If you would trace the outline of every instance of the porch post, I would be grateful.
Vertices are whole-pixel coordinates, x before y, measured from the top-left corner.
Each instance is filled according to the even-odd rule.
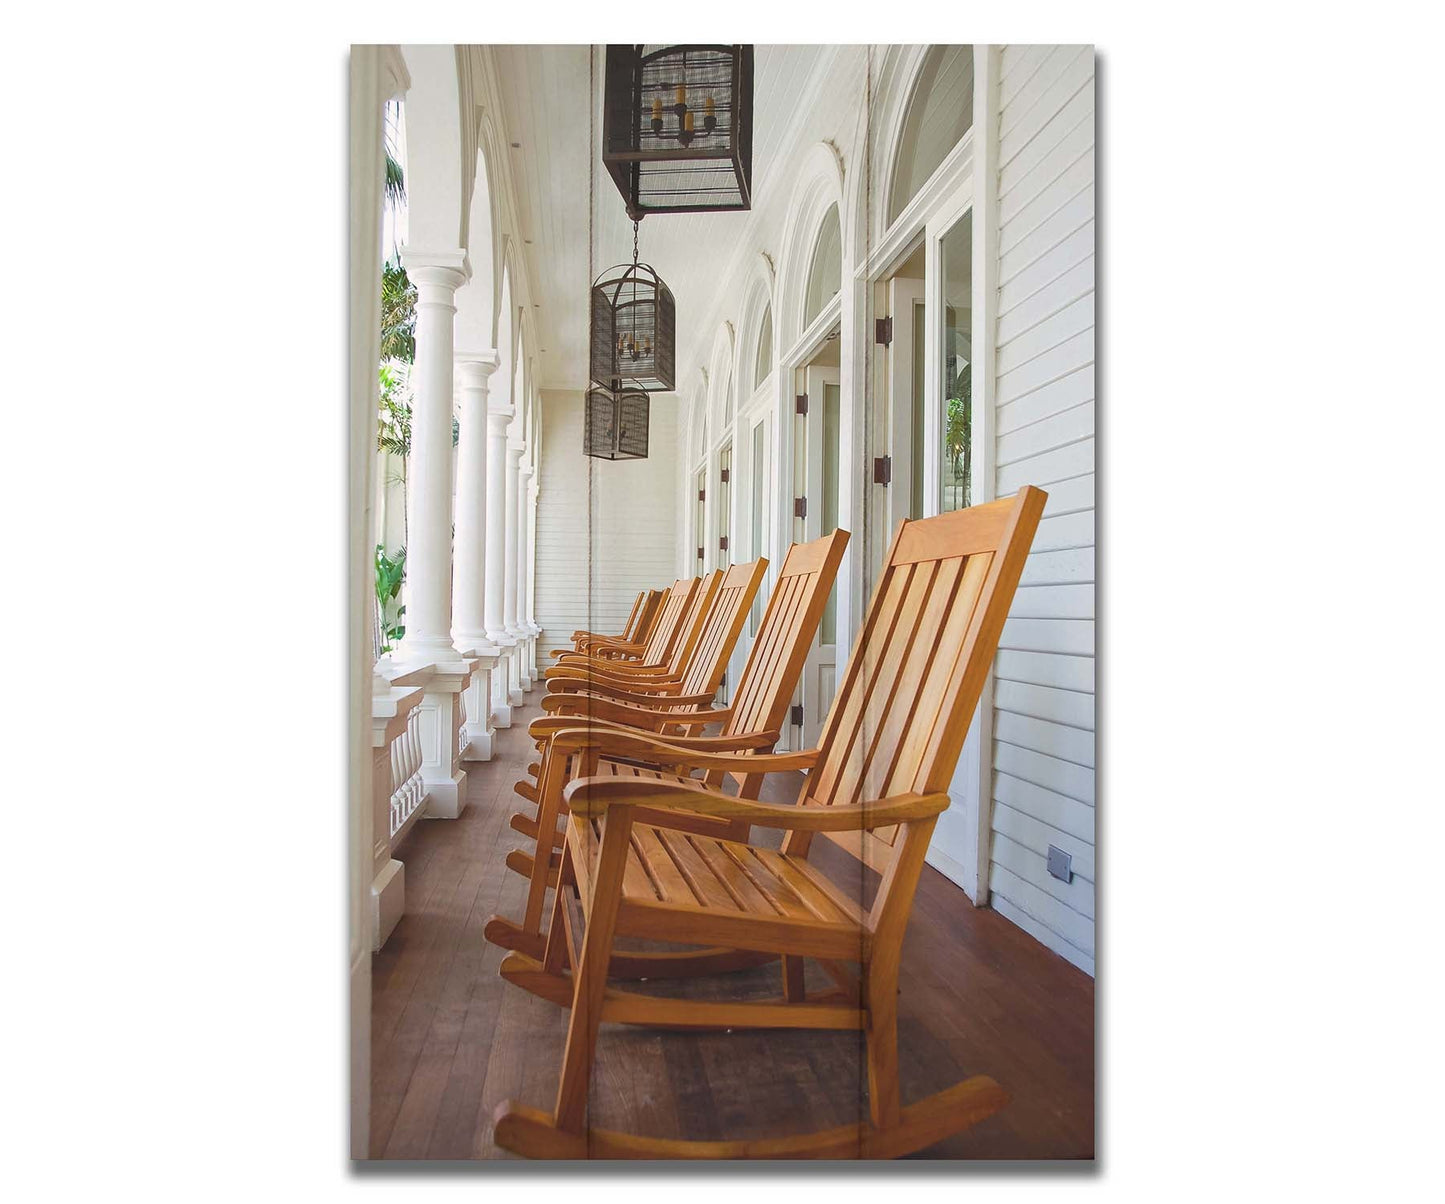
[[[538,643],[542,630],[536,620],[535,607],[536,565],[536,546],[539,485],[535,475],[529,483],[527,516],[528,520],[528,540],[529,556],[525,566],[527,607],[526,620],[532,634],[531,655],[532,674],[534,682],[540,678],[540,669],[538,661]]]
[[[455,293],[471,274],[464,250],[429,252],[405,248],[401,255],[409,277],[417,289],[413,410],[408,519],[408,549],[405,587],[407,631],[386,673],[393,685],[424,687],[420,719],[424,779],[428,791],[427,815],[455,819],[466,806],[466,774],[460,764],[460,750],[467,740],[463,693],[470,683],[474,662],[458,653],[451,636],[452,512],[453,323]]]
[[[410,464],[408,538],[405,590],[407,632],[398,650],[400,661],[456,660],[451,631],[451,552],[453,352],[454,293],[470,276],[465,252],[459,250],[436,253],[415,252],[408,248],[402,254],[409,278],[417,287],[414,382],[415,386]]]
[[[486,517],[485,631],[488,641],[503,652],[493,671],[492,711],[496,728],[509,728],[511,721],[511,650],[515,645],[515,637],[508,632],[505,621],[505,559],[507,431],[512,418],[509,398],[492,401],[488,413],[486,496]]]
[[[517,623],[522,643],[522,688],[530,692],[535,679],[534,656],[535,634],[529,621],[528,568],[532,553],[529,494],[534,471],[529,463],[519,466],[518,479],[518,547],[517,588],[518,604]]]
[[[466,719],[466,742],[461,754],[464,760],[490,761],[494,728],[492,713],[492,673],[502,653],[487,637],[485,615],[488,385],[499,361],[495,351],[457,354],[456,369],[460,384],[461,410],[458,445],[453,592],[453,642],[457,648],[478,661],[465,697]]]
[[[510,701],[513,706],[521,706],[523,685],[521,668],[522,656],[521,639],[523,634],[517,623],[518,520],[520,516],[518,501],[520,459],[524,450],[522,446],[508,443],[506,447],[505,512],[504,592],[503,599],[505,628],[512,641],[512,654],[514,669],[514,679],[510,692]]]

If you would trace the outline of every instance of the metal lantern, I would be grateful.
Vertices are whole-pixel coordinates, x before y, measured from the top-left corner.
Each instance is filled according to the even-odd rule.
[[[584,453],[588,456],[610,460],[647,458],[648,453],[649,415],[650,400],[647,392],[636,388],[610,389],[594,386],[585,395],[585,416]]]
[[[747,210],[751,208],[751,173],[754,47],[750,45],[688,45],[660,46],[608,45],[606,54],[603,159],[635,221],[651,213]]]
[[[633,263],[607,269],[592,285],[590,324],[590,376],[592,381],[618,391],[623,380],[644,391],[671,391],[675,383],[675,306],[671,291],[650,265],[637,262],[635,243]]]

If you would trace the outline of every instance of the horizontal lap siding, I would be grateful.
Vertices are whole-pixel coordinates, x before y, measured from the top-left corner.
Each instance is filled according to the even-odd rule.
[[[582,393],[546,390],[543,395],[540,483],[536,541],[536,612],[545,651],[567,643],[577,628],[614,632],[625,624],[639,590],[665,586],[674,578],[677,537],[674,406],[661,404],[651,406],[649,443],[653,454],[645,460],[612,462],[589,459],[582,454],[584,405]],[[592,544],[589,567],[588,506],[592,505]],[[589,504],[588,469],[592,472]]]
[[[995,671],[992,811],[989,880],[992,906],[1074,963],[1093,973],[1095,876],[1095,391],[1094,58],[1091,46],[1007,46],[1000,56],[998,291],[996,342],[995,456],[997,496],[1008,496],[1027,483],[1045,489],[1050,497],[1002,638]],[[1066,884],[1046,872],[1050,844],[1072,855],[1073,880]]]

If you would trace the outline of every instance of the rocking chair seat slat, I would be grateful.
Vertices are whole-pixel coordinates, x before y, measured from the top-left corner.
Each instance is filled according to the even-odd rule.
[[[793,942],[813,931],[819,932],[817,956],[859,960],[867,938],[861,909],[843,899],[806,860],[736,841],[639,822],[632,826],[630,853],[624,875],[617,933],[693,944],[713,943],[770,951],[780,942]],[[585,915],[591,897],[590,874],[600,847],[600,822],[573,815],[568,824],[568,837]]]

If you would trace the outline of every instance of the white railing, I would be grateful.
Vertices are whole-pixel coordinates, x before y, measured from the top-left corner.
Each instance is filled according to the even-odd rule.
[[[420,732],[420,708],[413,708],[409,713],[404,731],[397,736],[391,747],[392,791],[390,801],[390,840],[394,843],[399,833],[426,799],[427,791],[422,772],[423,754]]]
[[[456,755],[459,761],[464,755],[470,741],[466,698],[466,691],[464,690],[457,695],[455,743]]]

